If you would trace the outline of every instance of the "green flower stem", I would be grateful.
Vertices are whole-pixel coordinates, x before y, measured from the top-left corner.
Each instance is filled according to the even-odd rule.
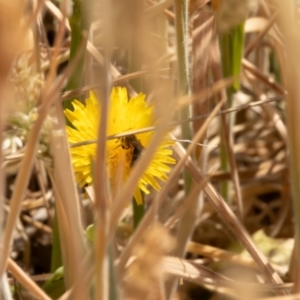
[[[240,24],[228,32],[221,35],[220,40],[220,44],[222,60],[223,74],[224,78],[239,75],[241,70],[242,65],[242,61],[244,38],[244,24]],[[223,130],[221,130],[220,156],[221,164],[221,170],[228,172],[229,170],[229,161],[227,152],[226,147],[225,138],[225,134]],[[228,98],[227,107],[230,109],[233,103],[233,95],[238,91],[239,87],[239,79],[237,79],[232,86],[227,88],[227,100]],[[223,181],[221,187],[221,194],[224,199],[228,204],[230,201],[230,181]],[[231,114],[229,118],[229,132],[231,132],[231,129],[234,123],[234,114]]]
[[[54,273],[58,268],[62,266],[62,260],[61,249],[58,224],[57,214],[56,213],[54,217],[53,232],[52,252],[51,255],[51,273]]]
[[[132,202],[133,208],[133,221],[134,229],[136,229],[143,217],[145,212],[144,194],[142,192],[142,195],[143,201],[141,205],[138,205],[135,199],[133,198]]]

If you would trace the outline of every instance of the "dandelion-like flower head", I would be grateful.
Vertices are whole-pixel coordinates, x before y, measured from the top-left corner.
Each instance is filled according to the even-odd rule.
[[[154,107],[146,104],[145,95],[141,93],[129,100],[126,88],[116,87],[111,91],[109,112],[108,119],[108,135],[124,133],[151,126],[155,124]],[[154,132],[146,132],[138,134],[107,141],[107,170],[112,186],[120,165],[123,165],[123,182],[127,179],[136,160],[143,150],[150,142]],[[74,111],[66,110],[64,112],[66,116],[75,128],[66,127],[68,139],[71,144],[96,139],[100,115],[100,108],[95,92],[90,92],[90,96],[86,101],[86,105],[76,100],[72,101]],[[138,182],[134,197],[139,205],[142,201],[140,190],[147,194],[149,193],[148,186],[152,186],[154,189],[159,190],[161,186],[157,180],[167,181],[167,174],[170,170],[169,164],[174,164],[175,160],[172,157],[172,151],[169,147],[173,142],[166,137],[159,146],[152,160]],[[82,188],[86,184],[90,185],[92,181],[91,163],[95,157],[96,149],[96,144],[89,144],[83,146],[71,148],[72,163],[76,174],[76,180]]]

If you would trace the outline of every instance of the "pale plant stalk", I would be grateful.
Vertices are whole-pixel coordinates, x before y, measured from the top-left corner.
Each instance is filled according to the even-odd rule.
[[[178,76],[180,94],[189,95],[191,94],[191,85],[190,70],[189,53],[188,44],[189,46],[188,19],[188,6],[189,2],[186,0],[174,0],[176,20],[175,19],[177,50]],[[196,213],[198,205],[198,201],[194,201],[183,215],[178,228],[177,235],[177,245],[173,254],[182,257],[185,251],[185,247],[189,239],[194,228],[195,222],[197,217]],[[182,138],[186,140],[191,140],[192,138],[190,123],[185,123],[181,125],[182,131]],[[167,298],[171,298],[177,286],[177,280],[171,280],[167,282],[166,289]],[[184,170],[184,180],[185,194],[188,195],[192,184],[192,179],[187,170]],[[190,117],[190,107],[189,105],[181,109],[181,119],[185,119]]]
[[[105,94],[104,92],[101,103],[101,115],[98,130],[98,140],[96,154],[96,159],[94,176],[95,206],[97,214],[96,224],[96,233],[94,245],[96,264],[96,291],[97,299],[107,299],[108,295],[107,281],[108,263],[107,251],[108,247],[107,239],[108,229],[108,201],[109,197],[108,184],[106,173],[106,139],[109,95],[108,90],[108,86]]]
[[[3,300],[11,300],[13,299],[12,296],[9,283],[8,282],[7,274],[5,273],[4,272],[1,282],[1,290],[0,294]]]
[[[286,114],[288,134],[289,155],[291,186],[294,210],[295,238],[296,240],[295,245],[299,245],[300,241],[300,130],[299,132],[300,124],[299,114],[300,112],[300,84],[300,74],[299,70],[300,66],[299,53],[300,45],[299,26],[295,15],[297,8],[294,1],[284,1],[277,0],[277,4],[279,8],[279,24],[283,37],[286,54],[286,60],[283,70],[283,74],[286,79],[286,86],[288,93],[286,97],[287,104],[286,107]],[[300,247],[295,247],[295,255],[293,256],[295,268],[294,272],[295,292],[300,293],[300,260]]]
[[[93,174],[94,178],[95,205],[96,213],[96,220],[95,225],[96,231],[94,243],[95,263],[96,267],[95,272],[95,298],[101,300],[101,299],[106,300],[109,296],[109,261],[108,255],[109,243],[108,239],[110,214],[109,206],[110,202],[110,193],[106,165],[106,149],[107,145],[106,141],[108,116],[109,110],[109,103],[111,87],[109,67],[110,66],[111,44],[110,36],[113,32],[110,18],[111,14],[111,1],[101,1],[101,5],[103,10],[102,15],[102,24],[104,31],[103,39],[104,53],[104,61],[101,72],[99,69],[97,74],[101,78],[102,84],[98,90],[99,94],[99,107],[101,107],[101,113],[98,128],[98,138],[96,152],[95,166]]]
[[[50,298],[23,270],[10,258],[8,260],[8,267],[7,267],[10,273],[16,278],[19,283],[23,285],[26,289],[39,299],[48,300],[50,300]]]
[[[67,257],[65,256],[64,262],[66,278],[67,287],[69,288],[74,283],[76,276],[80,276],[79,272],[80,262],[83,258],[85,246],[81,219],[80,215],[79,200],[75,183],[75,179],[71,165],[71,160],[69,152],[67,140],[64,130],[65,125],[61,109],[60,103],[58,103],[56,109],[56,115],[58,122],[53,126],[52,143],[52,148],[54,159],[54,177],[56,188],[56,192],[59,197],[59,201],[60,206],[57,205],[57,211],[60,210],[60,215],[58,215],[58,220],[60,236],[60,241],[69,240],[69,242],[65,243],[65,253],[67,253]],[[67,224],[67,226],[62,226],[62,224]],[[63,218],[63,214],[65,214],[65,219]]]

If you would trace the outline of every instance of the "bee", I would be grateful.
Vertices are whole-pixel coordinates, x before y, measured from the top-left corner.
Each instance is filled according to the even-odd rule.
[[[130,149],[132,150],[132,154],[130,166],[132,167],[141,154],[143,152],[144,148],[141,143],[137,138],[135,135],[128,135],[130,136],[122,137],[121,140],[121,145],[122,149],[126,149],[124,150]]]

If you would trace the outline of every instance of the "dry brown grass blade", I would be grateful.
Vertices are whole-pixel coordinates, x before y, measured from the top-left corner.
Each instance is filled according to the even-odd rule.
[[[188,252],[200,255],[211,258],[213,260],[224,260],[227,262],[231,262],[240,265],[253,268],[257,268],[257,264],[254,262],[252,258],[244,257],[238,254],[225,250],[221,249],[208,245],[204,245],[190,241],[187,246],[187,250]]]
[[[275,82],[273,78],[269,77],[268,77],[264,74],[254,65],[244,58],[242,60],[243,68],[247,71],[248,71],[258,79],[269,87],[276,92],[282,95],[284,95],[287,93],[285,89],[279,84]]]
[[[62,98],[63,100],[67,100],[71,98],[77,97],[91,90],[94,90],[99,88],[99,84],[92,84],[79,89],[67,91],[63,93]],[[129,80],[133,79],[138,78],[145,75],[149,73],[148,69],[144,71],[139,71],[132,73],[127,74],[125,75],[121,75],[112,80],[112,84],[114,85],[118,85]]]
[[[246,20],[244,29],[245,33],[249,33],[260,32],[264,30],[268,25],[270,20],[266,17],[251,17]],[[268,30],[268,35],[272,40],[274,44],[275,48],[277,46],[276,45],[281,48],[283,45],[282,41],[281,36],[276,27],[277,26],[274,26]]]
[[[32,225],[38,229],[47,233],[52,234],[52,228],[50,226],[46,225],[41,222],[37,220],[35,220],[32,218],[26,215],[24,215],[22,216],[22,220],[23,220],[27,223]]]
[[[288,143],[288,138],[287,129],[285,124],[276,108],[274,108],[271,104],[267,103],[263,104],[263,106],[264,109],[267,113],[270,119],[274,124],[275,128],[276,127],[279,134],[287,147]]]
[[[230,77],[232,78],[228,78],[219,80],[213,84],[213,86],[203,89],[198,93],[191,96],[187,95],[185,96],[181,96],[178,101],[178,108],[183,107],[197,101],[199,102],[204,100],[209,97],[211,97],[221,92],[228,87],[234,83],[237,79],[237,77]],[[192,120],[194,119],[188,119],[190,120],[188,121]]]
[[[55,4],[49,0],[45,0],[47,1],[44,1],[45,5],[51,14],[61,22],[62,21],[64,21],[64,25],[65,25],[68,31],[72,30],[70,28],[70,27],[68,19],[64,18],[64,17],[62,13],[56,5],[55,7]]]
[[[273,162],[274,161],[268,161],[263,163],[262,163],[257,167],[252,168],[245,170],[243,170],[239,171],[239,176],[241,180],[246,180],[247,178],[251,178],[259,180],[261,178],[267,176],[265,175],[270,175],[270,167],[272,166]],[[218,171],[212,174],[212,180],[229,180],[231,177],[231,173],[227,172]],[[286,164],[278,164],[277,163],[275,171],[274,169],[274,174],[281,174],[286,173],[287,169],[287,168]]]
[[[147,9],[146,9],[145,13],[145,17],[150,18],[161,13],[166,9],[173,5],[173,1],[171,0],[164,0],[154,5]]]
[[[266,103],[280,101],[284,99],[284,96],[282,95],[278,95],[280,96],[271,97],[266,99],[253,102],[245,104],[240,105],[236,107],[228,108],[230,109],[220,110],[216,115],[216,116],[220,116],[225,114],[229,114],[233,112],[237,112],[239,111],[248,109],[252,107],[259,106]],[[178,125],[182,123],[183,122],[189,122],[193,121],[197,119],[205,119],[209,117],[211,115],[209,114],[205,115],[199,116],[198,117],[194,117],[186,119],[179,121],[173,122],[169,125]]]
[[[194,263],[189,261],[185,259],[169,256],[165,256],[163,260],[163,264],[164,270],[167,273],[184,278],[186,280],[202,285],[214,287],[214,289],[218,289],[219,287],[228,288],[233,292],[235,291],[235,295],[239,300],[241,296],[236,294],[239,286],[241,285],[245,288],[251,288],[258,291],[271,291],[281,289],[288,291],[292,286],[289,284],[266,284],[250,283],[238,281],[219,274],[199,264]]]
[[[40,70],[44,72],[48,71],[51,65],[53,60],[55,60],[55,63],[58,65],[64,62],[68,61],[70,55],[70,51],[68,50],[61,54],[56,56],[56,58],[51,58],[51,61],[47,61],[42,64],[40,68],[42,69]]]
[[[209,55],[208,51],[209,50],[204,48],[211,45],[208,43],[211,41],[213,32],[212,33],[213,28],[212,27],[214,20],[214,16],[212,12],[208,10],[204,10],[198,13],[200,14],[196,16],[194,20],[192,36],[193,36],[193,52],[194,50],[193,57],[193,64],[199,65],[200,61],[196,61],[204,55],[204,58],[205,57]],[[200,42],[203,38],[204,45],[203,46]],[[204,65],[200,65],[201,69]],[[202,63],[206,65],[207,62]],[[199,48],[201,49],[196,49]]]
[[[70,299],[70,294],[71,296],[72,290],[70,289],[68,290],[59,298],[57,299],[60,300],[66,300]]]
[[[165,8],[164,10],[163,8],[163,13],[169,20],[173,21],[175,19],[175,15],[169,8]],[[154,8],[153,11],[150,11],[150,15],[149,19],[151,20],[152,17],[159,16],[161,14],[160,9],[163,7],[156,7],[155,10],[155,14],[154,12]],[[147,11],[149,12],[149,9],[152,8],[152,6],[155,6],[157,5],[157,2],[154,0],[147,0],[147,2],[152,4],[152,5],[151,7],[147,8],[145,12],[146,15]],[[169,3],[166,3],[166,7],[167,5]],[[160,4],[159,2],[158,4]],[[171,4],[173,4],[172,2]]]
[[[187,280],[195,282],[199,284],[207,284],[216,286],[220,285],[222,281],[225,286],[224,282],[228,282],[233,283],[231,279],[225,277],[201,265],[196,264],[192,263],[187,260],[180,258],[170,256],[166,256],[163,260],[163,264],[164,272],[181,277]]]
[[[33,281],[16,263],[10,258],[8,258],[7,267],[8,271],[16,278],[18,282],[22,285],[33,295],[39,299],[46,300],[50,300],[51,298]]]
[[[108,281],[106,280],[108,273],[108,255],[107,251],[110,244],[108,240],[110,213],[109,207],[111,202],[106,165],[106,143],[107,121],[108,114],[109,92],[109,84],[107,80],[102,95],[100,104],[101,106],[101,114],[98,129],[98,138],[96,150],[96,157],[94,173],[94,181],[95,205],[96,220],[95,221],[95,237],[94,244],[96,271],[95,273],[96,277],[96,294],[99,299],[107,299],[108,286]]]
[[[211,184],[207,184],[204,188],[204,190],[210,202],[220,215],[222,219],[228,227],[244,246],[248,251],[258,265],[260,269],[264,275],[266,280],[273,283],[282,283],[280,276],[276,273],[268,261],[258,248],[254,243],[248,233],[240,222],[231,210],[227,204],[216,191]],[[186,162],[186,165],[193,177],[196,182],[201,182],[203,179],[203,177],[199,170],[195,167],[192,161],[189,158]],[[174,148],[177,155],[181,158],[186,157],[186,152],[184,148],[177,144]]]
[[[272,15],[272,16],[268,21],[268,23],[252,41],[252,42],[248,44],[244,52],[244,56],[246,57],[252,52],[254,48],[258,46],[259,42],[261,41],[271,28],[275,22],[277,17],[277,12]]]
[[[49,219],[49,224],[52,225],[53,223],[53,216],[50,211],[50,207],[47,196],[47,192],[46,190],[48,186],[45,167],[42,161],[36,159],[35,162],[35,169],[37,176],[38,182],[40,189],[42,192],[42,199],[45,206],[47,210],[47,214]],[[22,207],[24,207],[24,202],[23,200]]]
[[[247,283],[243,281],[234,280],[224,276],[218,274],[210,270],[204,266],[198,264],[192,263],[184,259],[181,259],[176,257],[166,256],[163,261],[163,266],[165,272],[182,278],[189,281],[202,285],[213,291],[218,292],[222,294],[233,296],[234,299],[241,299],[241,295],[238,293],[241,287],[247,291],[253,291],[253,295],[257,294],[257,292],[265,291],[284,290],[287,292],[290,290],[291,286],[290,284],[282,284],[278,285],[272,284],[265,284]],[[280,299],[280,297],[275,297],[275,299]]]
[[[104,59],[103,57],[93,44],[90,42],[88,42],[87,47],[87,49],[96,61],[98,61],[100,65],[104,65]],[[118,70],[112,65],[110,65],[109,70],[110,68],[110,72],[113,78],[116,78],[121,75],[120,74]]]

